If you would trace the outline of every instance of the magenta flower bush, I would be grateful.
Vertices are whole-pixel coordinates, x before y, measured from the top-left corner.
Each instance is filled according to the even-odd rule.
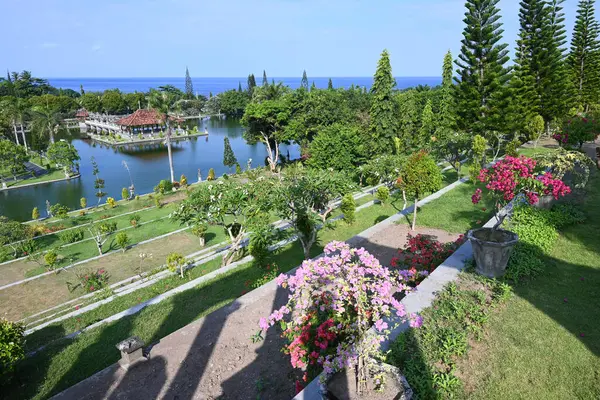
[[[570,188],[559,179],[553,178],[552,174],[548,172],[539,175],[535,174],[536,160],[522,156],[518,157],[506,156],[503,160],[499,161],[490,169],[482,169],[477,178],[480,182],[485,183],[487,194],[493,198],[497,209],[496,214],[497,222],[493,229],[497,229],[502,223],[506,215],[499,215],[500,210],[521,193],[530,205],[537,204],[540,195],[552,195],[557,199],[571,192]],[[477,205],[482,199],[483,191],[478,187],[472,197],[472,202]]]
[[[409,321],[411,327],[419,327],[423,320],[415,314],[407,315],[403,305],[393,296],[397,291],[404,292],[412,289],[404,285],[394,273],[380,264],[376,258],[365,250],[350,248],[345,242],[331,242],[325,248],[325,256],[316,260],[306,260],[293,276],[280,275],[277,279],[277,285],[290,290],[287,304],[276,310],[268,317],[259,319],[261,334],[276,323],[280,323],[283,336],[289,341],[283,351],[290,355],[291,365],[304,371],[303,381],[311,379],[323,370],[328,376],[346,367],[358,365],[368,367],[371,357],[378,352],[380,344],[390,332],[389,317],[395,316],[397,323]]]

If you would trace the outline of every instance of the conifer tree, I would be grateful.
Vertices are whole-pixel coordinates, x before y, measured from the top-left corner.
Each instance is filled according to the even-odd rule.
[[[263,75],[262,86],[268,86],[268,81],[267,77],[266,72],[267,71],[263,70]]]
[[[332,90],[333,89],[334,89],[333,85],[332,80],[333,79],[329,78],[328,85],[328,89]]]
[[[566,111],[565,103],[567,86],[565,78],[563,48],[565,32],[561,3],[565,0],[554,0],[550,3],[545,0],[523,0],[520,4],[519,20],[520,24],[519,37],[517,41],[515,73],[511,83],[513,102],[513,129],[522,130],[536,115],[541,115],[548,126],[551,121],[562,117]]]
[[[315,82],[313,81],[311,86],[311,90],[315,90],[316,88]]]
[[[255,87],[256,87],[256,82],[254,74],[250,74],[248,77],[247,84],[247,90],[250,97],[252,97],[253,92]]]
[[[434,116],[431,99],[427,99],[425,106],[423,109],[421,119],[421,125],[417,139],[415,144],[418,149],[424,149],[430,141],[434,131],[435,127],[434,120]]]
[[[241,82],[238,82],[238,91],[240,94],[243,90],[242,89]]]
[[[394,146],[394,138],[396,136],[398,125],[398,121],[395,114],[396,108],[396,103],[391,92],[397,83],[393,77],[388,51],[384,50],[381,55],[374,78],[373,86],[371,87],[372,101],[370,111],[370,130],[372,141],[369,147],[371,155],[376,155],[385,154],[393,152]]]
[[[224,149],[223,164],[229,168],[230,168],[237,164],[237,160],[235,156],[231,147],[230,142],[228,137],[224,137]]]
[[[572,84],[574,88],[576,104],[586,112],[589,108],[590,104],[597,101],[598,97],[600,80],[600,43],[598,37],[600,30],[599,25],[594,15],[594,0],[581,0],[578,5],[578,9],[571,44],[570,53],[568,59],[568,63]]]
[[[304,69],[300,87],[306,90],[308,90],[308,80],[306,71]]]
[[[454,103],[453,69],[453,61],[451,52],[449,50],[444,57],[443,63],[441,95],[439,109],[437,116],[437,125],[435,134],[438,139],[442,139],[448,136],[454,127],[455,123],[455,119],[454,114],[455,110]]]
[[[194,93],[192,80],[190,76],[188,68],[186,66],[185,79],[185,92],[186,98],[191,99],[194,97]]]
[[[473,135],[480,133],[488,137],[493,136],[493,132],[501,132],[506,130],[506,125],[504,119],[507,106],[507,82],[509,78],[509,70],[504,66],[509,59],[508,55],[507,44],[501,43],[502,33],[499,10],[496,6],[499,0],[467,0],[464,21],[466,25],[463,31],[463,38],[459,58],[456,62],[457,72],[455,96],[457,109],[457,127]]]

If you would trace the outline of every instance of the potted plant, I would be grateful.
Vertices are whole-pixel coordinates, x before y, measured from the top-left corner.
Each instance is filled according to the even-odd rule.
[[[389,318],[394,313],[398,324],[410,320],[410,327],[420,327],[422,320],[415,314],[407,315],[402,304],[394,297],[395,290],[393,282],[398,282],[398,277],[364,249],[352,249],[345,242],[331,242],[324,248],[325,256],[314,260],[305,260],[293,276],[281,275],[276,279],[278,285],[290,291],[287,303],[266,318],[261,318],[259,325],[261,329],[255,338],[261,339],[268,328],[279,322],[287,343],[282,350],[290,356],[292,367],[302,370],[302,380],[307,383],[322,372],[320,383],[323,394],[327,399],[327,393],[340,387],[339,382],[357,382],[344,388],[349,392],[367,398],[372,398],[369,393],[385,389],[395,391],[389,398],[400,398],[406,387],[405,382],[393,368],[380,362],[380,345],[387,337],[393,327],[388,326]],[[401,292],[411,289],[399,284]],[[348,380],[343,378],[344,373],[353,376]],[[301,390],[302,384],[298,380],[296,389]]]
[[[570,193],[570,188],[560,180],[554,178],[549,171],[536,176],[534,172],[536,161],[526,157],[518,157],[506,156],[503,160],[499,161],[490,169],[481,169],[477,178],[481,182],[485,184],[486,194],[494,200],[496,211],[496,224],[491,228],[482,228],[469,231],[467,236],[472,244],[474,257],[476,264],[476,271],[480,274],[493,278],[501,276],[505,273],[506,266],[514,245],[518,242],[517,234],[500,228],[517,198],[532,205],[538,203],[540,196],[552,194],[555,199]],[[482,197],[482,189],[478,188],[472,196],[472,201],[475,205],[480,202]]]

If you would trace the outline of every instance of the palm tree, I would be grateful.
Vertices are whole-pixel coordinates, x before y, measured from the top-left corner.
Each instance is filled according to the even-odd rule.
[[[44,106],[37,106],[33,108],[33,128],[37,131],[40,136],[49,136],[50,142],[52,145],[55,141],[55,137],[63,121],[61,113],[51,108],[48,103]]]
[[[169,116],[169,113],[175,110],[177,101],[178,100],[177,95],[169,91],[161,91],[151,90],[148,100],[149,106],[157,111],[158,118],[166,127],[166,142],[168,150],[168,154],[170,170],[171,182],[175,182],[171,142],[171,128]]]
[[[27,141],[25,136],[24,123],[30,114],[30,110],[26,101],[19,98],[9,97],[1,103],[1,109],[11,122],[15,137],[16,144],[20,144],[19,141],[17,126],[19,126],[19,130],[21,134],[22,140],[26,151],[28,151]]]

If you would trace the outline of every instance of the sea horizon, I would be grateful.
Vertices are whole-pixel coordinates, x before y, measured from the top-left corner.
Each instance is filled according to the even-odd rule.
[[[97,92],[112,89],[118,89],[123,92],[128,93],[137,91],[144,92],[162,85],[172,85],[180,89],[185,90],[185,77],[90,77],[46,78],[51,85],[59,88],[79,91],[82,85],[85,91]],[[239,85],[246,87],[247,77],[191,77],[196,94],[207,96],[212,93],[214,95],[232,89],[238,89]],[[352,85],[370,88],[374,77],[308,77],[309,85],[315,84],[316,88],[327,88],[330,78],[335,88],[347,88]],[[441,83],[442,77],[400,77],[395,77],[398,89],[405,89],[419,85],[437,86]],[[293,89],[299,87],[302,77],[268,77],[268,81],[282,82]],[[262,76],[256,76],[257,85],[262,83]]]

